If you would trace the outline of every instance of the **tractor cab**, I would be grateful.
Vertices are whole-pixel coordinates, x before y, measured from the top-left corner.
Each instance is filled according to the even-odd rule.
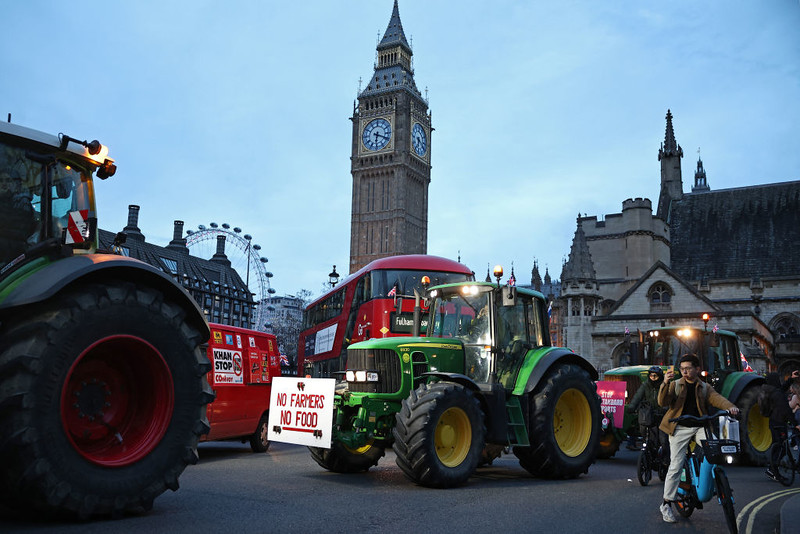
[[[108,150],[98,142],[77,141],[65,135],[53,136],[9,123],[0,123],[0,276],[9,273],[13,266],[24,261],[49,254],[68,255],[75,251],[93,251],[96,247],[96,216],[92,177],[95,170],[99,178],[106,178],[114,174],[116,168],[107,156]]]
[[[507,391],[514,388],[521,365],[529,349],[547,344],[542,299],[537,299],[534,292],[483,282],[468,282],[431,288],[427,337],[458,339],[464,345],[466,375],[478,383],[500,383]]]
[[[700,360],[703,371],[702,378],[720,391],[727,377],[732,373],[742,371],[739,348],[736,335],[732,332],[721,330],[709,332],[696,328],[687,327],[683,328],[662,328],[650,331],[646,335],[642,352],[642,364],[648,365],[675,366],[682,355],[689,353],[696,354]]]

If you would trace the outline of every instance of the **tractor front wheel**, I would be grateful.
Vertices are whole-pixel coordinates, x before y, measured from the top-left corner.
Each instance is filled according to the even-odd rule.
[[[322,468],[338,473],[355,473],[367,471],[373,466],[377,465],[378,461],[385,455],[385,449],[371,442],[361,448],[351,448],[340,442],[333,441],[330,448],[308,447],[312,457]]]
[[[484,416],[478,400],[473,393],[462,386],[451,382],[439,382],[428,385],[423,383],[403,401],[401,410],[396,415],[396,424],[393,432],[397,466],[413,481],[423,486],[444,488],[461,485],[472,475],[481,459],[485,441]]]
[[[601,418],[600,404],[596,389],[587,371],[576,365],[561,364],[549,370],[543,381],[539,383],[530,398],[528,435],[530,440],[530,447],[514,447],[514,454],[518,457],[521,466],[535,476],[552,479],[576,477],[586,472],[596,457],[600,432]]]

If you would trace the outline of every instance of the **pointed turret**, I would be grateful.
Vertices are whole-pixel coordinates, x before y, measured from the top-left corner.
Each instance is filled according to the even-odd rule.
[[[702,160],[698,156],[697,168],[695,172],[695,182],[692,188],[692,193],[701,192],[705,192],[710,191],[707,181],[706,173],[703,166]]]
[[[569,285],[577,285],[581,286],[592,285],[597,286],[596,274],[585,234],[582,228],[582,224],[578,216],[578,224],[573,241],[567,262],[564,264],[561,276],[562,287]]]
[[[412,63],[413,52],[404,33],[399,13],[397,0],[395,0],[392,14],[388,25],[383,37],[377,46],[377,61],[375,65],[375,70],[366,87],[359,95],[360,98],[399,89],[406,89],[421,99],[421,94],[415,84]]]
[[[658,158],[661,163],[661,180],[659,201],[656,216],[665,221],[669,222],[669,209],[672,201],[681,198],[683,191],[682,187],[681,160],[683,153],[682,149],[676,141],[673,127],[671,110],[667,109],[665,138],[658,152]]]
[[[539,272],[538,267],[538,263],[535,259],[531,275],[531,285],[536,291],[541,291],[542,285],[542,279]]]

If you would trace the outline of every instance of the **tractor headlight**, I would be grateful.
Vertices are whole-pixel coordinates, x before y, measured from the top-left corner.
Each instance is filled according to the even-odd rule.
[[[379,382],[379,377],[378,373],[374,371],[370,371],[362,370],[354,371],[348,370],[345,375],[347,382]]]

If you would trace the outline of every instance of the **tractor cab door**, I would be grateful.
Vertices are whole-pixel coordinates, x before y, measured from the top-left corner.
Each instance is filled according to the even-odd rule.
[[[707,358],[708,372],[711,378],[711,384],[719,392],[728,376],[732,373],[741,370],[741,366],[739,348],[736,338],[731,336],[723,335],[715,338],[709,335],[709,340],[714,340],[707,344]]]
[[[507,390],[511,390],[515,387],[518,373],[524,362],[529,350],[533,348],[543,346],[545,338],[545,329],[540,307],[533,296],[518,294],[514,304],[506,306],[499,306],[497,316],[497,374],[498,380]]]

